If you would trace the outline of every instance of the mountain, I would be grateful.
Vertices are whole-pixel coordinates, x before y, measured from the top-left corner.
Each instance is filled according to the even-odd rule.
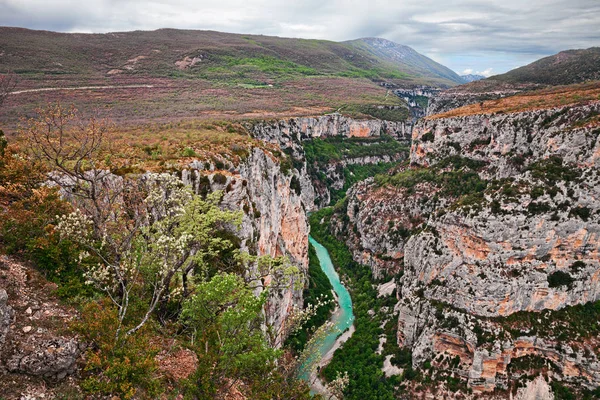
[[[476,74],[467,74],[465,75],[461,75],[460,77],[462,78],[463,82],[468,83],[475,81],[478,81],[486,78],[485,76]]]
[[[402,45],[385,39],[377,38],[363,38],[343,43],[356,50],[363,51],[389,65],[397,68],[403,72],[411,75],[415,75],[424,80],[429,80],[436,83],[444,85],[448,85],[448,80],[452,85],[464,83],[460,76],[448,68],[417,52],[409,46]]]
[[[461,83],[460,78],[450,70],[407,47],[381,39],[361,39],[357,41],[340,43],[330,41],[284,38],[259,35],[245,35],[208,31],[168,29],[100,34],[70,34],[5,27],[0,29],[0,62],[3,69],[11,69],[22,74],[59,74],[94,76],[145,74],[157,77],[186,77],[220,81],[232,80],[253,83],[269,80],[281,80],[311,76],[337,76],[407,83],[452,86]]]
[[[504,74],[490,77],[489,80],[520,84],[531,83],[545,85],[565,85],[600,79],[600,47],[594,47],[587,49],[571,50],[563,51],[557,54],[543,58],[525,66],[510,71]]]

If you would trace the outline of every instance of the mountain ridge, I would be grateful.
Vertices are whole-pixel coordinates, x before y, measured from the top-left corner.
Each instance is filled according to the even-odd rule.
[[[392,62],[393,57],[353,43],[361,40],[347,42],[226,33],[206,30],[183,30],[166,28],[150,31],[115,32],[98,34],[52,32],[0,26],[0,59],[4,67],[20,73],[77,74],[100,76],[111,74],[144,73],[160,77],[189,77],[213,80],[226,80],[245,73],[247,80],[286,79],[291,77],[329,75],[392,81],[392,83],[427,84],[450,86],[461,83],[452,71],[420,54],[410,47],[394,43],[394,47],[406,49],[411,53],[410,62],[404,64],[398,59]],[[226,67],[234,70],[233,75],[221,70]],[[268,58],[259,62],[256,58]],[[208,64],[208,69],[199,67]]]

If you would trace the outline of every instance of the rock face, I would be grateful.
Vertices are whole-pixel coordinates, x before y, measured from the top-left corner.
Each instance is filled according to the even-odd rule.
[[[292,158],[295,168],[300,172],[299,178],[303,200],[308,212],[329,205],[331,196],[330,189],[339,190],[345,185],[344,168],[348,165],[370,165],[400,161],[406,157],[405,153],[401,151],[383,155],[373,155],[357,157],[345,157],[340,160],[331,160],[325,165],[308,165],[303,142],[314,139],[342,138],[371,139],[375,142],[384,135],[392,137],[401,144],[409,146],[413,123],[403,122],[394,122],[378,120],[357,120],[337,114],[326,115],[328,116],[296,118],[278,121],[257,123],[249,127],[254,137],[266,142],[276,144],[287,154]]]
[[[550,387],[546,381],[542,376],[538,376],[536,379],[528,383],[525,387],[518,390],[515,400],[554,400],[555,397]]]
[[[307,205],[303,201],[311,195],[302,196],[301,182],[310,185],[307,177],[295,169],[290,169],[286,172],[282,171],[279,163],[273,156],[258,148],[254,148],[245,162],[227,172],[203,171],[193,164],[190,169],[182,170],[182,180],[193,187],[196,192],[221,190],[225,193],[221,204],[228,209],[244,211],[243,222],[238,234],[242,240],[242,247],[257,255],[286,256],[299,268],[304,277],[308,269],[308,235],[309,229],[306,214]],[[286,320],[293,307],[303,307],[302,292],[303,282],[289,282],[289,287],[274,292],[268,302],[266,311],[267,321],[275,330],[274,344],[282,340],[281,334],[284,330]]]
[[[399,297],[398,344],[412,349],[414,367],[430,360],[441,368],[447,368],[445,356],[460,358],[459,369],[473,391],[482,392],[508,388],[516,378],[515,360],[525,357],[550,363],[554,378],[579,387],[595,387],[600,385],[599,353],[594,338],[566,333],[571,308],[600,299],[600,177],[598,158],[600,154],[600,129],[594,119],[600,110],[600,103],[517,113],[420,120],[413,132],[410,159],[412,164],[387,181],[366,180],[349,190],[345,215],[340,215],[334,228],[350,247],[356,260],[372,267],[375,276],[404,272],[398,284]]]
[[[337,136],[366,138],[379,136],[383,133],[401,140],[407,140],[410,136],[413,124],[402,122],[396,122],[377,120],[357,120],[338,114],[332,114],[326,116],[293,118],[293,119],[255,124],[251,129],[253,136],[261,140],[279,144],[284,148],[290,147],[296,149],[298,144],[307,139],[333,137]]]
[[[4,289],[0,289],[0,349],[5,341],[10,328],[14,313],[13,309],[7,304],[8,298],[8,294]]]

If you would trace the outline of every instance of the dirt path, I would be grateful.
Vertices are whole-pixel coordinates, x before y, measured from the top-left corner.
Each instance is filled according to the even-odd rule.
[[[108,86],[88,86],[56,88],[47,88],[31,89],[16,91],[9,93],[12,95],[16,95],[20,94],[40,92],[51,91],[63,91],[86,90],[101,90],[120,89],[143,88],[154,88],[154,85],[123,85],[119,86],[115,85]]]

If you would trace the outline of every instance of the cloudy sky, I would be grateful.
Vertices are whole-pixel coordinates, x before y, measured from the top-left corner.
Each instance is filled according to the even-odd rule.
[[[326,39],[339,41],[373,36],[386,38],[409,46],[460,73],[481,73],[488,75],[503,72],[565,49],[600,46],[600,0],[319,0],[0,0],[0,25],[68,32],[107,32],[164,28],[208,29],[229,32]]]

